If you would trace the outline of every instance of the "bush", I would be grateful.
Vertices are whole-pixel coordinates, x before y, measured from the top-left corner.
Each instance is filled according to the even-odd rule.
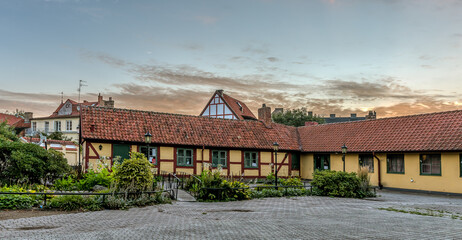
[[[53,198],[48,202],[47,207],[66,211],[82,210],[86,210],[93,211],[102,210],[102,206],[101,202],[100,197],[91,196],[71,195],[64,195],[62,196],[58,196]]]
[[[148,190],[152,188],[153,180],[153,174],[151,170],[151,165],[143,153],[131,152],[131,158],[125,161],[121,164],[114,168],[114,179],[116,182],[118,190],[119,189],[127,191],[143,191]]]
[[[303,183],[302,183],[300,178],[296,177],[289,177],[291,178],[283,179],[282,177],[281,181],[281,185],[284,186],[303,186]]]
[[[31,197],[27,195],[9,195],[3,194],[1,195],[0,196],[0,209],[10,209],[14,210],[19,209],[29,209],[33,207],[38,202]]]
[[[91,170],[83,175],[83,179],[81,179],[77,185],[78,190],[90,191],[92,190],[94,186],[98,185],[103,186],[107,188],[109,188],[113,180],[113,177],[109,171],[105,168],[98,173]]]
[[[313,176],[313,180],[311,184],[313,188],[313,194],[318,195],[324,196],[341,197],[351,197],[362,198],[368,196],[370,192],[365,192],[361,187],[361,181],[356,173],[351,173],[331,171],[325,170],[327,171],[316,171]]]
[[[2,123],[0,126],[0,183],[14,184],[39,183],[43,183],[54,180],[61,177],[70,171],[70,168],[63,154],[52,149],[46,150],[35,144],[27,143],[23,143],[16,139],[4,134],[9,131],[5,129]]]

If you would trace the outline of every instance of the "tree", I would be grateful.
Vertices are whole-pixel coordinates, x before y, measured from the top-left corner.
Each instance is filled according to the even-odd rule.
[[[69,172],[70,168],[62,153],[52,149],[47,150],[35,144],[22,142],[15,136],[11,134],[11,128],[2,123],[0,126],[0,183],[44,183],[61,177],[65,174]]]
[[[298,109],[290,109],[285,111],[281,113],[273,114],[272,118],[274,122],[286,125],[298,127],[300,126],[304,126],[306,121],[307,122],[311,122],[309,121],[320,123],[320,124],[324,123],[324,119],[321,118],[315,115],[309,115],[306,109],[307,108],[300,108]]]
[[[72,141],[72,138],[70,137],[65,136],[62,132],[54,132],[50,133],[47,137],[47,139],[60,140],[68,141]]]

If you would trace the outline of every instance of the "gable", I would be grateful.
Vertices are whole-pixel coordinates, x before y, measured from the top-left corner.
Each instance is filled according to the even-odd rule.
[[[217,93],[215,93],[211,100],[208,104],[205,109],[201,114],[201,116],[204,116],[214,118],[234,119],[238,119],[238,118],[231,110],[220,95]]]
[[[72,113],[73,104],[68,100],[61,106],[61,107],[58,111],[58,115],[71,115]]]

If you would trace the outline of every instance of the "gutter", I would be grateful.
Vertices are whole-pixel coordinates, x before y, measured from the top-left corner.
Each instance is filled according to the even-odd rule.
[[[378,161],[378,165],[377,169],[378,173],[378,183],[379,189],[383,189],[383,185],[381,183],[381,160],[376,156],[375,152],[372,152],[372,153],[375,159],[376,158]]]

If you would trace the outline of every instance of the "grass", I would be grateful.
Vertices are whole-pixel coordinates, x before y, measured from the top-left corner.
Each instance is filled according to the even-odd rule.
[[[453,219],[458,219],[462,220],[462,216],[456,214],[441,210],[426,209],[418,208],[414,210],[409,210],[399,209],[391,207],[387,207],[389,208],[379,208],[379,210],[391,211],[396,212],[405,213],[423,216],[442,217],[449,216]]]

